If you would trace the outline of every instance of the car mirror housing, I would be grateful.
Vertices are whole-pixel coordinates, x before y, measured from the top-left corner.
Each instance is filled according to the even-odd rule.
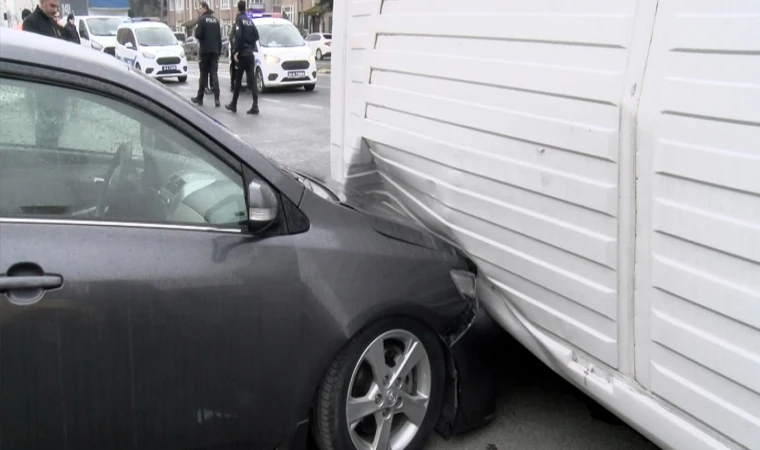
[[[125,48],[128,49],[134,49],[134,47],[132,43],[131,42],[127,42],[126,44],[125,42]]]
[[[271,226],[277,219],[279,208],[277,196],[274,190],[267,184],[258,180],[254,180],[249,183],[247,191],[247,221],[249,230],[255,234],[261,233]]]

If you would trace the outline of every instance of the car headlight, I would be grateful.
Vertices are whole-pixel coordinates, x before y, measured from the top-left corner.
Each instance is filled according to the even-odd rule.
[[[265,55],[264,58],[265,62],[269,64],[275,64],[279,63],[280,59],[279,57],[271,55]]]
[[[103,45],[95,41],[91,41],[91,47],[96,50],[101,50],[103,49]]]
[[[310,54],[308,59],[310,63],[315,63],[316,61],[315,56],[312,54]]]
[[[155,58],[155,54],[150,53],[142,51],[143,58],[144,57],[148,59],[153,59]]]

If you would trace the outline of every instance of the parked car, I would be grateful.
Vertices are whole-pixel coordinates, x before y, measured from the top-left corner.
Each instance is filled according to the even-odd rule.
[[[312,91],[316,88],[317,76],[317,71],[315,59],[298,30],[289,20],[278,18],[256,18],[252,20],[257,28],[260,36],[259,45],[259,51],[256,55],[256,61],[257,65],[255,77],[259,91],[262,92],[268,88],[287,87],[303,87],[308,91]]]
[[[99,51],[115,56],[116,38],[116,33],[119,26],[129,22],[129,18],[120,16],[78,16],[77,28],[80,38],[81,45]]]
[[[184,83],[187,79],[187,63],[185,51],[168,26],[160,22],[150,21],[142,21],[121,25],[117,32],[116,58],[128,64],[147,75],[158,79],[175,78]]]
[[[199,53],[199,43],[197,39],[193,36],[188,36],[182,45],[186,55],[192,58],[197,58]]]
[[[110,448],[169,449],[205,448],[304,449],[310,427],[321,448],[357,449],[374,448],[420,449],[438,422],[442,431],[456,428],[457,416],[471,424],[473,405],[493,402],[493,392],[476,399],[467,396],[468,386],[482,392],[481,370],[468,372],[470,358],[483,345],[473,341],[472,326],[480,315],[475,288],[476,267],[454,248],[388,209],[377,214],[328,190],[316,180],[281,169],[212,118],[138,71],[104,55],[34,34],[2,29],[0,33],[0,211],[0,433],[4,449]],[[78,114],[68,114],[67,106],[76,104]]]
[[[308,46],[317,60],[322,60],[324,57],[331,56],[332,35],[323,33],[314,33],[307,36],[305,40]]]

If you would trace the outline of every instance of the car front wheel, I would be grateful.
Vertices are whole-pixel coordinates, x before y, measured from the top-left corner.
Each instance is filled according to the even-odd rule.
[[[179,78],[178,76],[178,81],[181,83],[185,83],[187,80],[187,76],[180,76]]]
[[[382,320],[370,326],[356,336],[336,357],[329,368],[318,391],[314,408],[313,433],[320,450],[365,449],[419,450],[424,447],[439,417],[445,391],[445,365],[442,344],[435,333],[414,319],[396,317]]]
[[[263,74],[261,69],[257,67],[255,74],[255,82],[257,85],[257,89],[259,93],[263,93],[264,92],[266,88],[264,82]]]
[[[317,84],[307,84],[309,85],[304,85],[304,89],[307,91],[313,91],[315,89],[316,85]]]

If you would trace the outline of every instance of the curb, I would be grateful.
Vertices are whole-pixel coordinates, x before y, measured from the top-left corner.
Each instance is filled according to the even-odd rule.
[[[325,69],[318,69],[317,72],[319,74],[331,74],[331,69],[327,68]]]

